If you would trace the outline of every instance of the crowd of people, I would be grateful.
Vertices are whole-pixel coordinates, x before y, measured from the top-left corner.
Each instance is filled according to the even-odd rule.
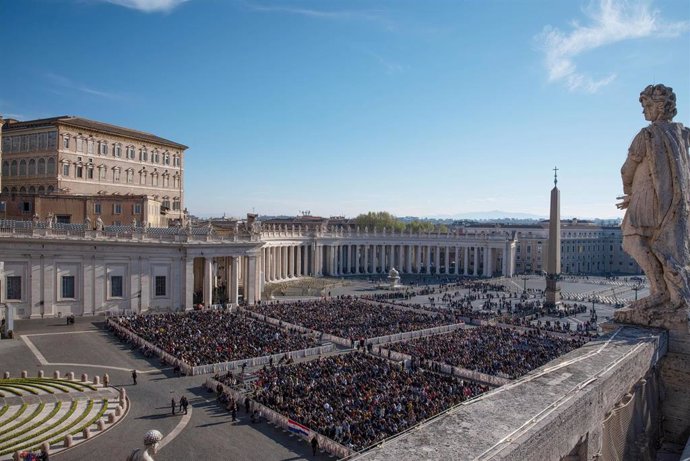
[[[150,343],[191,366],[195,366],[240,360],[309,348],[317,345],[317,339],[309,335],[278,328],[253,318],[222,310],[207,310],[155,315],[137,315],[118,318],[119,324]]]
[[[277,367],[266,367],[257,373],[258,378],[254,383],[254,400],[354,450],[360,450],[429,418],[462,401],[486,391],[486,387],[423,370],[405,371],[399,366],[383,359],[357,352],[353,352],[289,366]]]
[[[410,355],[419,360],[428,360],[489,374],[515,379],[582,345],[586,340],[582,338],[562,338],[553,336],[537,330],[530,330],[523,332],[511,328],[492,326],[483,326],[476,328],[459,329],[447,334],[421,338],[405,342],[394,343],[388,346],[392,350]]]
[[[423,313],[405,308],[399,309],[383,304],[376,305],[350,296],[339,297],[315,300],[304,300],[287,303],[274,302],[248,307],[250,309],[263,315],[318,331],[349,339],[371,338],[435,327],[451,323],[441,316],[430,313]]]

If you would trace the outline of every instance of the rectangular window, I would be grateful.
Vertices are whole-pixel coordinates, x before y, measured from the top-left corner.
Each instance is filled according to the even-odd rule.
[[[75,171],[76,177],[81,178],[83,178],[83,166],[77,166],[75,169]]]
[[[114,204],[113,205],[113,214],[121,214],[122,212],[122,206],[120,203],[116,203]]]
[[[91,167],[87,169],[87,178],[89,179],[93,179],[94,175],[93,172],[93,168]]]
[[[123,297],[123,276],[111,276],[111,288],[110,297]]]
[[[22,203],[22,212],[26,214],[31,212],[31,202],[25,201],[23,202]]]
[[[97,214],[101,214],[101,203],[94,203],[94,213]]]
[[[102,168],[99,168],[99,177],[101,180],[105,180],[106,178],[106,170],[103,166]]]
[[[69,176],[69,164],[63,164],[63,176]]]
[[[6,279],[6,285],[7,287],[6,292],[6,296],[7,300],[21,300],[21,276],[7,276]]]
[[[64,149],[68,149],[69,147],[69,138],[70,137],[67,136],[63,137],[63,147]]]
[[[99,143],[99,151],[100,155],[107,155],[107,143],[102,141],[100,142]]]
[[[90,138],[87,142],[88,154],[93,155],[94,151],[94,141],[91,139]]]
[[[142,205],[140,204],[134,204],[133,207],[133,213],[136,214],[141,214],[142,210]]]
[[[76,141],[76,151],[79,152],[83,152],[83,139],[81,138],[77,138]]]
[[[62,298],[65,299],[75,299],[75,276],[62,276],[61,290]]]
[[[155,296],[166,296],[166,277],[164,276],[156,276],[155,279]]]
[[[48,149],[52,149],[56,148],[57,133],[55,132],[51,132],[49,133],[48,134]]]
[[[120,182],[120,170],[118,169],[114,169],[113,172],[113,182]]]

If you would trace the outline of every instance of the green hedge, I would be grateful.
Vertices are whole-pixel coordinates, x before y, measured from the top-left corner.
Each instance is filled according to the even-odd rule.
[[[26,444],[18,447],[18,445],[26,442],[36,437],[34,435],[30,435],[21,439],[11,442],[11,445],[7,445],[0,447],[0,456],[11,453],[18,450],[22,450],[31,447],[33,443]],[[69,418],[73,414],[77,407],[79,401],[73,401],[67,413],[54,423],[43,429],[45,433],[57,427]],[[41,439],[38,443],[40,444],[51,437],[55,437],[56,433],[52,433],[41,438]],[[75,423],[73,422],[65,429],[68,429]],[[64,430],[58,432],[62,433]]]
[[[20,416],[26,410],[27,406],[27,404],[23,403],[18,411],[7,420],[1,423],[0,424],[0,428],[10,423]]]
[[[42,401],[31,414],[25,418],[13,425],[3,429],[3,433],[7,434],[19,428],[33,419],[44,409],[45,405]],[[1,444],[15,437],[17,435],[8,435],[0,439],[0,444]]]

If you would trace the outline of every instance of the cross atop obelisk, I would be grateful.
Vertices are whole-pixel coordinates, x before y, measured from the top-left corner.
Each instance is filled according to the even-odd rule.
[[[545,307],[555,307],[561,300],[560,288],[558,284],[561,272],[561,231],[560,224],[560,192],[557,186],[557,174],[558,168],[554,166],[554,187],[551,192],[550,203],[549,234],[547,255],[546,276]]]

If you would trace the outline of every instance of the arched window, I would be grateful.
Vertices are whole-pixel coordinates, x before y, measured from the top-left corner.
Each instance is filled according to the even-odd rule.
[[[54,175],[56,172],[56,167],[55,158],[51,157],[47,159],[47,174],[50,175]]]
[[[45,175],[46,173],[46,168],[45,159],[41,158],[38,161],[37,175]]]
[[[50,194],[54,193],[54,188],[51,184],[47,189],[47,193]]]
[[[8,194],[9,192],[9,188],[5,186],[5,187],[2,188],[2,193],[4,194]]]
[[[26,176],[27,172],[27,167],[26,162],[23,158],[19,163],[19,175],[22,176]]]
[[[44,186],[40,185],[42,186],[39,186],[37,191],[39,195],[41,195],[45,194],[45,190]]]
[[[36,192],[36,190],[34,186],[30,186],[28,190],[29,193],[31,194],[35,194]]]
[[[30,159],[28,163],[28,175],[31,176],[35,176],[36,174],[36,163],[35,159]]]
[[[14,194],[16,194],[18,191],[16,186],[13,186],[11,189],[11,193]]]
[[[11,163],[10,172],[10,176],[16,176],[17,174],[17,169],[18,165],[16,160],[13,160]]]
[[[9,176],[10,174],[10,165],[8,161],[4,161],[2,165],[2,175],[5,176]]]
[[[26,189],[25,186],[21,186],[19,190],[20,193],[26,193]]]

